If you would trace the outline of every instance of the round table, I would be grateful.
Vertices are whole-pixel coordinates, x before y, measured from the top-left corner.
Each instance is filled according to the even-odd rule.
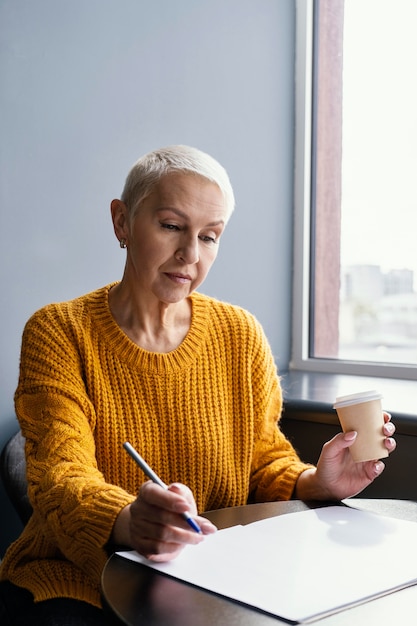
[[[288,623],[249,607],[163,575],[152,569],[114,554],[108,560],[102,574],[102,592],[104,604],[125,624],[132,626],[211,626],[216,625],[239,626],[275,626]],[[350,626],[354,623],[388,625],[395,620],[399,626],[411,623],[417,602],[417,587],[411,587],[314,622],[325,626]],[[299,501],[290,501],[248,505],[208,512],[203,515],[209,519],[220,529],[239,524],[246,524],[270,517],[326,506],[326,503],[306,503]],[[417,502],[393,500],[372,500],[352,498],[345,503],[353,507],[417,522]]]

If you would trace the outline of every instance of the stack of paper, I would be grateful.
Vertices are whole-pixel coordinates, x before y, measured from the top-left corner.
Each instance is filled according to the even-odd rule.
[[[189,546],[172,562],[160,564],[151,562],[134,552],[123,552],[119,554],[186,582],[247,604],[282,618],[297,622],[309,621],[390,592],[417,583],[417,523],[392,518],[341,506],[331,506],[267,519],[244,526],[235,526],[206,537],[198,546]]]

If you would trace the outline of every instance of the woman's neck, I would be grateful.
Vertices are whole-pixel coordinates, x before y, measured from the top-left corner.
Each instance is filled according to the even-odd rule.
[[[110,310],[117,324],[132,341],[142,348],[151,352],[167,353],[175,349],[181,344],[188,332],[191,324],[192,306],[189,298],[176,303],[168,304],[158,301],[148,301],[137,296],[133,297],[130,290],[125,289],[122,282],[111,288],[108,297]]]

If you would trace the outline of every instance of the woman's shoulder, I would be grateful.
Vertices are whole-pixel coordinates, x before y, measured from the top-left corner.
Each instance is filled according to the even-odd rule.
[[[255,315],[240,305],[217,299],[214,297],[195,292],[193,295],[194,306],[199,306],[205,310],[205,315],[210,317],[211,322],[217,321],[223,325],[228,326],[238,326],[245,327],[257,333],[263,333],[262,327]]]
[[[69,300],[53,302],[47,304],[35,311],[29,318],[25,325],[26,329],[35,327],[39,325],[45,326],[49,324],[58,325],[63,322],[67,325],[69,321],[79,322],[91,312],[95,310],[104,309],[107,305],[107,294],[111,285],[109,285]]]

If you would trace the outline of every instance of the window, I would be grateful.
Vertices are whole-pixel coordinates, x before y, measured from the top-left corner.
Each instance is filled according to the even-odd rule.
[[[294,330],[292,368],[299,369],[417,379],[417,185],[414,178],[417,167],[417,87],[414,68],[417,51],[414,29],[417,22],[417,3],[413,0],[297,0],[297,10],[295,218]]]

